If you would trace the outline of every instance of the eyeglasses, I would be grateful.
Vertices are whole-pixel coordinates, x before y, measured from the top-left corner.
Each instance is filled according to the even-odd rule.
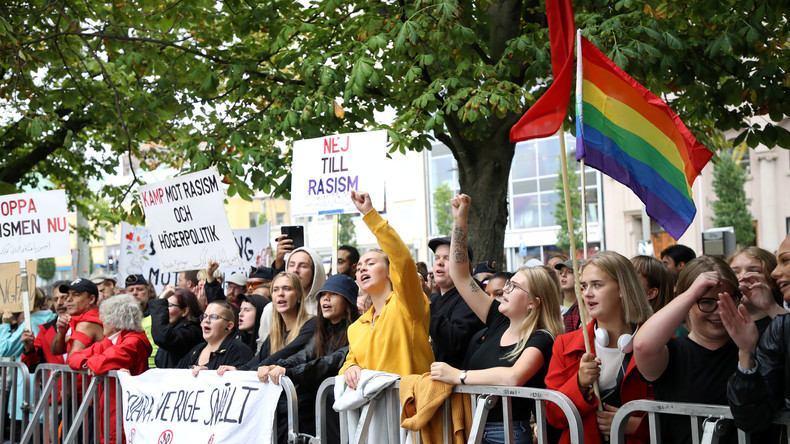
[[[181,308],[185,308],[182,306],[177,304],[169,303],[168,301],[168,308],[172,308],[176,307]]]
[[[514,291],[514,289],[518,289],[528,294],[528,291],[512,281],[513,280],[507,280],[503,288],[504,292],[510,293]]]
[[[702,298],[697,301],[697,305],[700,311],[704,313],[713,313],[718,307],[719,298]],[[738,292],[732,296],[733,301],[737,306],[740,302],[741,296],[740,292]]]
[[[201,314],[200,318],[200,322],[202,322],[206,319],[208,318],[210,322],[208,323],[212,323],[220,319],[222,319],[228,322],[232,322],[230,320],[222,317],[216,314],[211,314],[207,315],[205,314]]]

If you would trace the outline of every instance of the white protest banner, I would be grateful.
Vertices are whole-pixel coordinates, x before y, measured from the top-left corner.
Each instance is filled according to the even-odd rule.
[[[127,444],[148,443],[270,443],[273,419],[282,388],[278,385],[260,382],[254,371],[230,371],[221,376],[212,371],[201,371],[195,379],[189,369],[151,369],[138,376],[132,376],[124,372],[118,372],[123,394],[123,420],[124,432]]]
[[[5,263],[31,259],[46,258],[71,254],[67,216],[68,216],[66,195],[64,190],[34,192],[0,196],[0,263]]]
[[[223,201],[225,196],[215,167],[182,176],[140,187],[141,198],[155,248],[159,256],[162,271],[184,271],[204,268],[208,259],[213,258],[223,267],[242,266],[224,208]]]
[[[157,294],[161,293],[166,285],[176,285],[179,272],[164,272],[160,268],[158,251],[155,247],[148,228],[143,226],[137,226],[122,222],[121,227],[122,238],[121,236],[120,255],[118,259],[118,271],[119,285],[124,286],[123,281],[127,276],[135,274],[143,275],[149,283],[153,285]]]
[[[301,216],[352,213],[358,212],[350,199],[350,191],[363,190],[370,193],[374,208],[384,208],[384,173],[380,167],[387,159],[387,139],[386,130],[361,133],[350,133],[303,140],[294,142],[293,151],[291,193],[291,216]]]

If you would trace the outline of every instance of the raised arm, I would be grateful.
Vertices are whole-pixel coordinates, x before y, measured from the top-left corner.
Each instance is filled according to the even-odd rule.
[[[390,263],[389,271],[394,293],[404,301],[406,307],[411,311],[412,315],[416,318],[425,314],[425,308],[428,301],[422,290],[422,283],[416,265],[409,249],[394,229],[379,214],[373,207],[368,193],[361,191],[352,191],[351,196],[356,207],[363,215],[363,220],[377,239],[378,244],[387,256]]]
[[[481,321],[485,322],[493,301],[478,285],[471,276],[467,244],[467,225],[468,213],[471,202],[471,197],[462,194],[451,199],[452,210],[454,219],[454,224],[451,241],[450,256],[450,275],[458,291],[475,314]]]
[[[648,381],[654,381],[660,377],[666,369],[669,362],[669,351],[666,345],[687,315],[693,304],[707,293],[709,289],[718,285],[720,280],[718,273],[710,271],[699,275],[689,289],[674,299],[668,304],[649,318],[639,329],[634,338],[634,356],[635,362],[642,376]]]

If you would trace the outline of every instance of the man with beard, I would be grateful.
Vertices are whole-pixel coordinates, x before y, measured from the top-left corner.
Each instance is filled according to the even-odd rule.
[[[159,347],[155,343],[151,333],[152,323],[152,319],[148,310],[148,303],[153,292],[144,276],[138,274],[128,276],[125,280],[125,289],[126,293],[134,297],[139,304],[143,313],[142,324],[143,329],[152,347],[152,352],[149,356],[148,362],[149,368],[155,368],[155,357]]]
[[[63,355],[56,355],[51,352],[51,344],[57,332],[56,328],[57,318],[40,325],[38,333],[35,337],[31,331],[26,328],[21,337],[22,342],[24,346],[24,352],[20,360],[27,365],[31,375],[39,363],[64,364]],[[54,283],[52,292],[54,304],[55,313],[59,316],[66,314],[66,304],[67,294],[60,292],[60,285],[69,285],[68,281],[62,280]]]

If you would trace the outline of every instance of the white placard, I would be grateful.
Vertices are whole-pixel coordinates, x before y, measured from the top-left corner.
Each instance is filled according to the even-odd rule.
[[[263,384],[258,380],[256,371],[230,371],[219,377],[215,371],[201,371],[195,379],[189,369],[151,369],[138,376],[132,376],[124,372],[119,372],[119,378],[123,393],[123,423],[126,442],[130,444],[147,443],[271,443],[272,424],[277,403],[282,390],[281,386],[270,383]]]
[[[179,272],[165,272],[161,270],[157,250],[152,241],[149,229],[143,226],[135,226],[122,221],[121,228],[122,234],[120,247],[121,253],[118,259],[118,274],[119,282],[123,282],[126,277],[133,274],[142,274],[154,287],[157,294],[161,293],[166,285],[176,285]],[[247,276],[250,266],[269,266],[272,258],[268,256],[266,250],[270,245],[270,222],[254,228],[232,230],[234,238],[244,266],[224,268],[220,270],[227,276],[233,273],[241,273]],[[197,269],[205,269],[206,263]]]
[[[118,259],[118,273],[119,285],[123,286],[124,279],[128,276],[134,274],[142,275],[154,286],[157,295],[161,293],[166,285],[176,285],[179,272],[165,272],[161,271],[158,252],[152,241],[149,229],[143,226],[135,226],[122,221],[121,227],[122,237],[121,236],[120,255]]]
[[[228,221],[223,202],[225,197],[216,168],[212,168],[140,187],[141,199],[155,248],[159,255],[160,266],[163,271],[184,271],[204,268],[208,258],[214,258],[222,268],[242,265]]]
[[[0,263],[5,263],[23,260],[46,258],[67,255],[71,254],[69,235],[67,204],[66,194],[64,190],[23,193],[0,196]]]
[[[384,208],[384,175],[383,166],[387,159],[387,139],[386,130],[360,133],[350,133],[303,140],[294,142],[292,168],[291,197],[291,208],[292,216],[301,216],[352,213],[358,212],[350,199],[350,191],[362,190],[369,193],[375,208]]]

